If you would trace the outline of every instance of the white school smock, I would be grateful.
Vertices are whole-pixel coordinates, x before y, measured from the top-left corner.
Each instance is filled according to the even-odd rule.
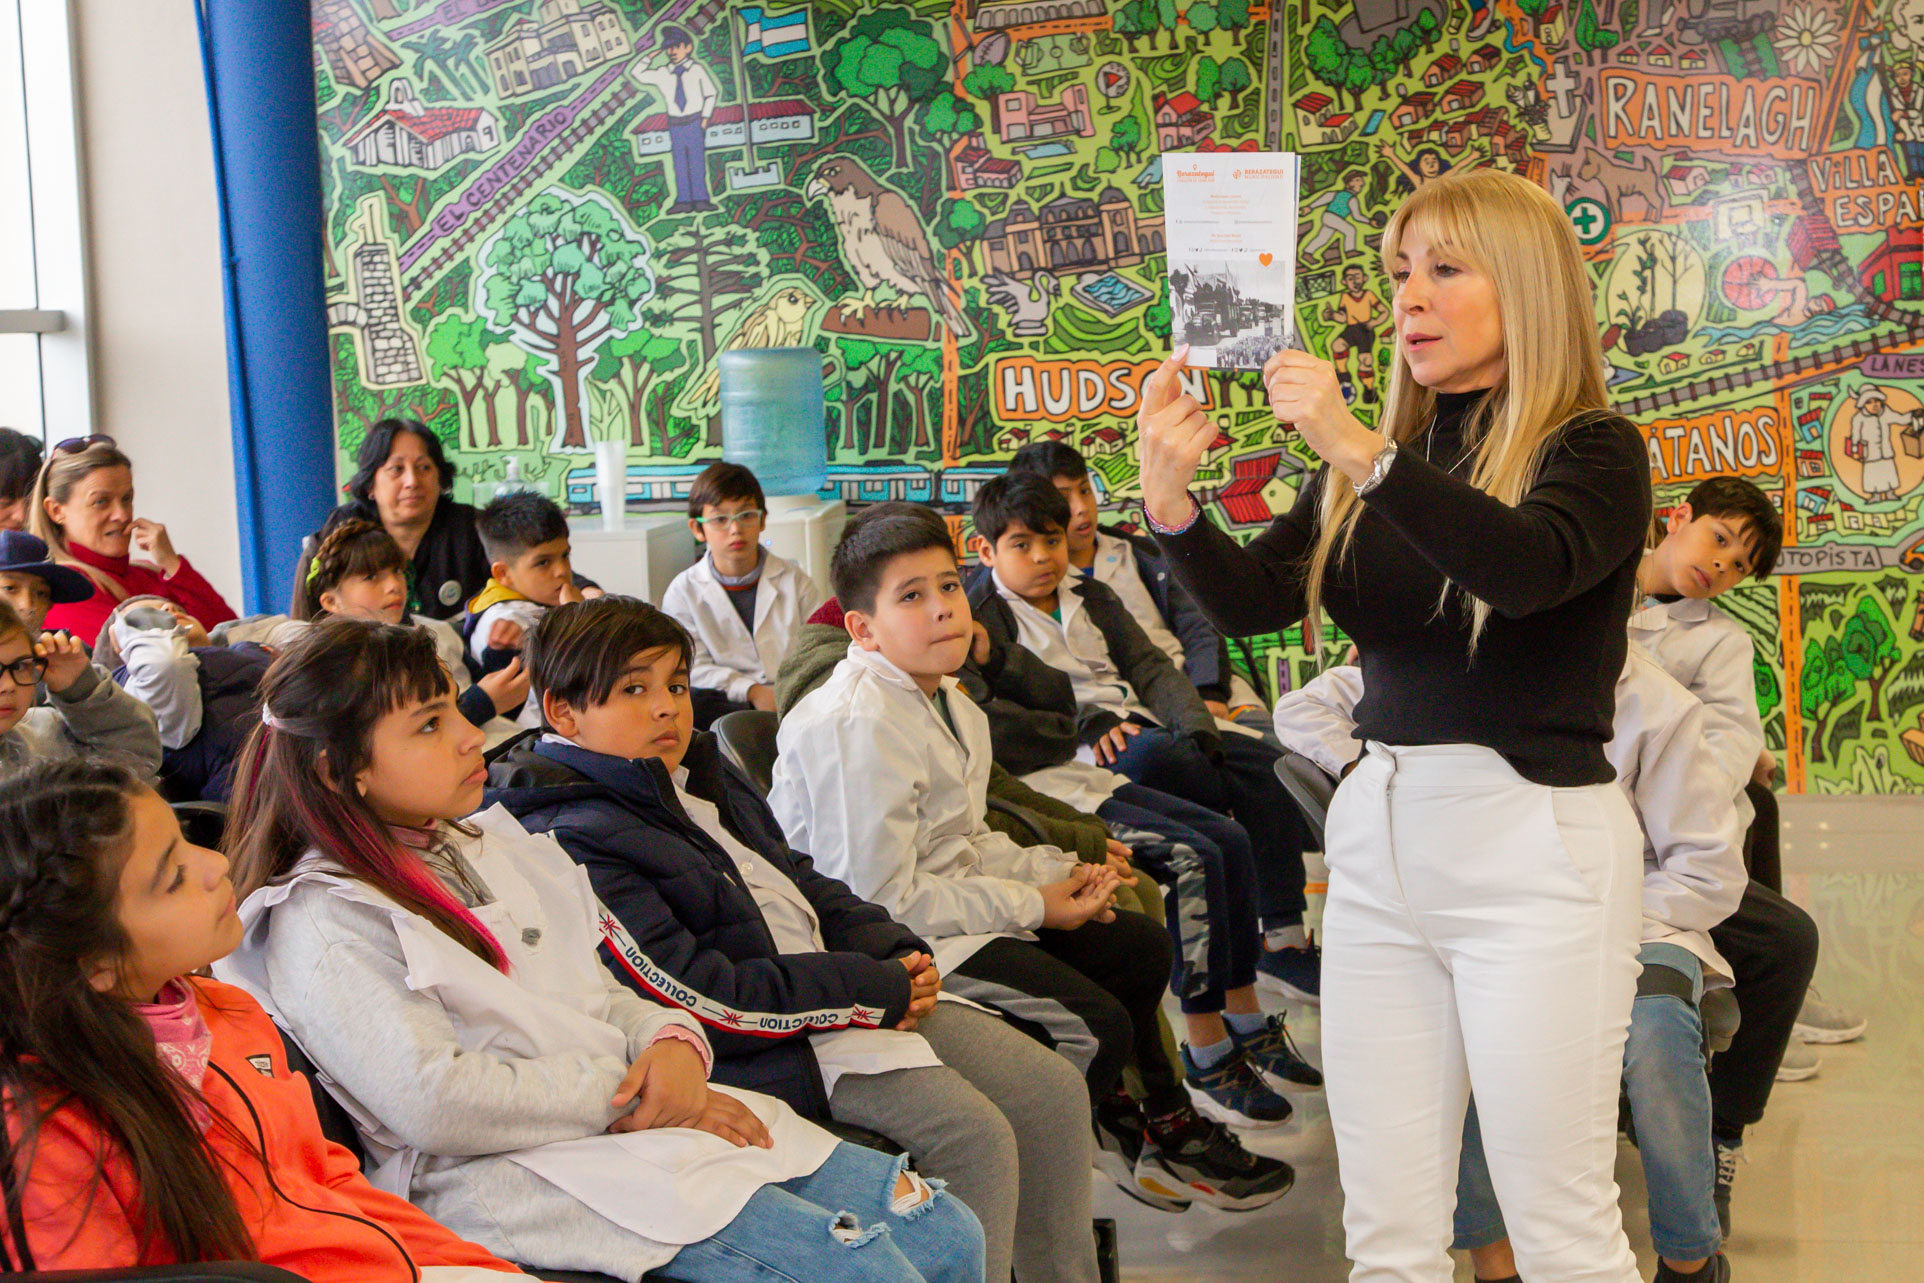
[[[1023,847],[985,824],[991,750],[988,719],[951,677],[942,678],[955,733],[913,679],[881,655],[851,643],[847,656],[821,686],[801,700],[782,721],[769,803],[793,848],[811,855],[821,870],[878,904],[932,945],[938,966],[947,974],[998,935],[1031,940],[1045,913],[1039,886],[1067,878],[1078,860],[1050,845]]]
[[[408,966],[408,989],[434,997],[456,1031],[462,1054],[491,1056],[506,1062],[550,1056],[630,1057],[630,1037],[609,1020],[611,997],[628,991],[612,987],[597,954],[603,913],[584,872],[548,837],[530,835],[498,805],[469,819],[482,837],[460,843],[462,856],[496,899],[471,911],[493,934],[508,957],[509,972],[498,971],[421,917],[360,881],[335,872],[318,852],[309,852],[288,880],[256,890],[240,908],[244,934],[240,948],[216,966],[217,977],[248,990],[279,1023],[282,1019],[266,982],[264,948],[272,910],[302,883],[317,883],[336,896],[389,910]],[[771,1096],[711,1084],[743,1102],[764,1122],[774,1141],[773,1148],[743,1147],[692,1127],[594,1134],[501,1155],[546,1180],[608,1220],[665,1248],[657,1265],[673,1256],[673,1248],[706,1239],[727,1225],[760,1187],[814,1172],[831,1155],[837,1140]],[[420,1155],[325,1074],[322,1081],[354,1119],[374,1165],[369,1174],[376,1186],[406,1198]],[[706,1051],[698,1021],[665,1005],[638,1031],[634,1050],[642,1049],[670,1025],[692,1030]]]
[[[751,685],[771,686],[794,635],[826,598],[801,567],[763,547],[760,577],[756,590],[753,633],[744,625],[726,589],[716,577],[709,554],[674,578],[663,596],[660,608],[688,629],[695,646],[690,666],[690,684],[696,687],[723,691],[732,701],[747,703]]]
[[[1729,986],[1733,974],[1707,933],[1735,911],[1748,880],[1742,864],[1742,824],[1713,754],[1707,750],[1702,704],[1633,644],[1616,687],[1615,734],[1604,750],[1645,834],[1641,940],[1677,944],[1701,960],[1707,987]],[[1345,666],[1332,669],[1278,701],[1274,721],[1282,744],[1336,775],[1359,756],[1362,744],[1353,737],[1353,710],[1364,691],[1361,668]]]
[[[1629,617],[1628,628],[1630,638],[1704,705],[1707,742],[1720,767],[1730,778],[1742,821],[1747,827],[1755,809],[1743,793],[1766,743],[1757,701],[1753,642],[1739,623],[1710,600],[1681,598],[1676,601],[1643,606]]]

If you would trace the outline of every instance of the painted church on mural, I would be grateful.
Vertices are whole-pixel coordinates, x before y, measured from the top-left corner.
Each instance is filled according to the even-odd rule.
[[[631,496],[670,499],[720,450],[718,357],[739,347],[814,346],[826,367],[830,497],[924,499],[962,516],[975,487],[1024,443],[1064,439],[1087,455],[1114,521],[1140,522],[1132,432],[1139,387],[1171,340],[1160,170],[1167,151],[1288,150],[1304,157],[1297,302],[1307,345],[1334,360],[1359,415],[1375,413],[1392,338],[1380,230],[1402,195],[1450,169],[1497,166],[1541,183],[1568,212],[1590,263],[1614,402],[1645,430],[1660,514],[1704,476],[1746,475],[1782,504],[1787,546],[1776,576],[1722,598],[1758,641],[1757,698],[1793,791],[1924,791],[1924,0],[1290,0],[968,0],[890,4],[845,0],[313,0],[338,443],[344,461],[376,419],[401,413],[430,423],[479,495],[512,471],[564,503],[589,508],[597,442],[626,442]],[[1270,416],[1252,376],[1197,370],[1190,387],[1225,424],[1201,477],[1214,517],[1247,536],[1290,502],[1315,460]],[[1277,688],[1298,683],[1342,642],[1292,631],[1242,646],[1238,659]]]

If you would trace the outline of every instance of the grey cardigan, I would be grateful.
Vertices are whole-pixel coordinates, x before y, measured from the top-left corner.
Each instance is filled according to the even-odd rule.
[[[120,687],[96,667],[90,664],[64,693],[47,692],[46,701],[27,710],[15,727],[0,736],[0,769],[12,770],[34,760],[98,756],[129,766],[144,782],[155,782],[161,764],[162,748],[155,714],[143,703]]]

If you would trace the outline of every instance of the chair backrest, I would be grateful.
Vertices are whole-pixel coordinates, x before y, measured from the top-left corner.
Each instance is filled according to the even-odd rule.
[[[765,798],[772,787],[772,772],[777,753],[778,716],[774,713],[760,710],[742,710],[726,714],[715,721],[713,728],[725,756],[741,771]]]
[[[1299,808],[1310,829],[1317,849],[1322,848],[1329,805],[1339,782],[1335,777],[1306,757],[1293,751],[1285,750],[1276,763],[1275,770],[1280,782]]]
[[[307,1076],[323,1135],[347,1149],[365,1164],[365,1152],[352,1119],[320,1082],[318,1069],[297,1042],[283,1029],[281,1033],[285,1057],[291,1070]]]

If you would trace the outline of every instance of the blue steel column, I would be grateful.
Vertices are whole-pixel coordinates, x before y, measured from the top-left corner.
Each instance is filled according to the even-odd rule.
[[[247,612],[284,610],[304,535],[317,529],[334,503],[334,446],[322,265],[322,210],[310,9],[307,0],[196,0],[209,104],[220,211],[234,463]]]

